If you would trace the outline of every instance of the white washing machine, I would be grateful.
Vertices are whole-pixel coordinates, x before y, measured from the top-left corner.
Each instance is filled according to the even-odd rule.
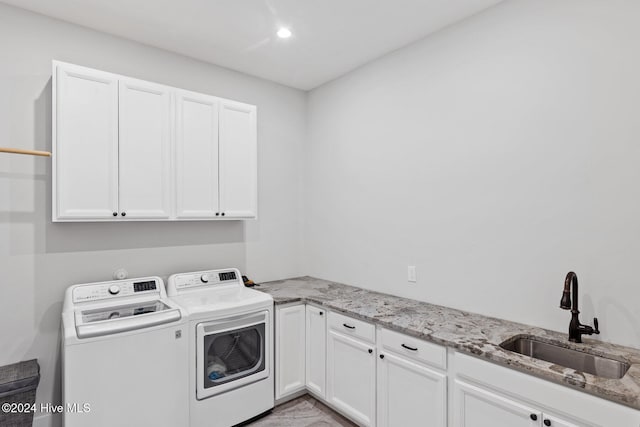
[[[188,382],[186,320],[180,308],[167,298],[163,282],[158,276],[135,279],[73,285],[66,290],[62,316],[62,377],[64,413],[64,426],[69,427],[107,427],[145,425],[157,427],[187,426],[189,406],[187,392]]]
[[[271,296],[244,286],[240,273],[236,268],[175,274],[168,279],[167,294],[187,313],[189,325],[189,369],[190,427],[229,427],[245,421],[272,409],[274,405],[273,354],[273,300]]]

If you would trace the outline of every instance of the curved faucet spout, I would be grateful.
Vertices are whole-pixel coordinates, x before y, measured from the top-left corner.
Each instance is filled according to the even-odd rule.
[[[563,293],[563,294],[560,304],[560,308],[567,310],[571,309],[571,313],[572,315],[569,327],[569,340],[573,342],[580,343],[582,342],[581,336],[585,334],[591,335],[594,334],[599,334],[598,323],[597,318],[594,318],[594,322],[595,328],[590,326],[581,324],[579,320],[578,299],[578,281],[576,273],[570,270],[565,279]]]
[[[563,294],[560,304],[560,308],[567,310],[572,308],[571,291],[572,282],[577,289],[578,284],[577,275],[572,271],[570,271],[565,278]],[[574,298],[577,298],[577,294],[574,290]]]

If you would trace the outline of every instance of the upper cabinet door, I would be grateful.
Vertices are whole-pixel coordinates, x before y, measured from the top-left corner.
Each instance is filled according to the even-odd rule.
[[[169,218],[171,214],[170,167],[170,151],[171,95],[168,87],[131,79],[120,79],[119,89],[119,202],[121,215],[130,218],[148,218],[153,219]]]
[[[220,214],[219,206],[218,175],[218,119],[219,99],[214,97],[185,91],[177,91],[176,96],[176,202],[177,209],[176,214],[177,218],[211,218]]]
[[[54,161],[53,166],[53,221],[113,218],[113,213],[118,211],[118,88],[117,77],[110,74],[75,66],[54,63],[53,134]]]
[[[257,214],[257,153],[256,106],[225,100],[221,100],[219,143],[220,143],[220,206],[221,214],[228,218],[255,218]]]

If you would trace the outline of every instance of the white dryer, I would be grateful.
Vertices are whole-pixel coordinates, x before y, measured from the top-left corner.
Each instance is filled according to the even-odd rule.
[[[189,405],[186,390],[188,386],[188,371],[186,362],[188,353],[185,318],[180,308],[167,298],[163,282],[158,276],[135,279],[73,285],[66,290],[62,316],[62,378],[65,427],[107,427],[145,425],[157,427],[187,426]]]
[[[250,419],[272,409],[274,405],[273,354],[273,300],[270,295],[245,287],[238,269],[225,269],[175,274],[169,277],[167,289],[168,296],[183,309],[188,317],[189,329],[190,427],[229,427]]]

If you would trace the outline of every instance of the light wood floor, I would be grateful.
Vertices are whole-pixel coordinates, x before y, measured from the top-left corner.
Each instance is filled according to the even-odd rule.
[[[329,408],[309,395],[305,395],[276,407],[270,414],[247,425],[251,427],[326,427],[330,426],[341,427],[356,427],[356,425]]]

